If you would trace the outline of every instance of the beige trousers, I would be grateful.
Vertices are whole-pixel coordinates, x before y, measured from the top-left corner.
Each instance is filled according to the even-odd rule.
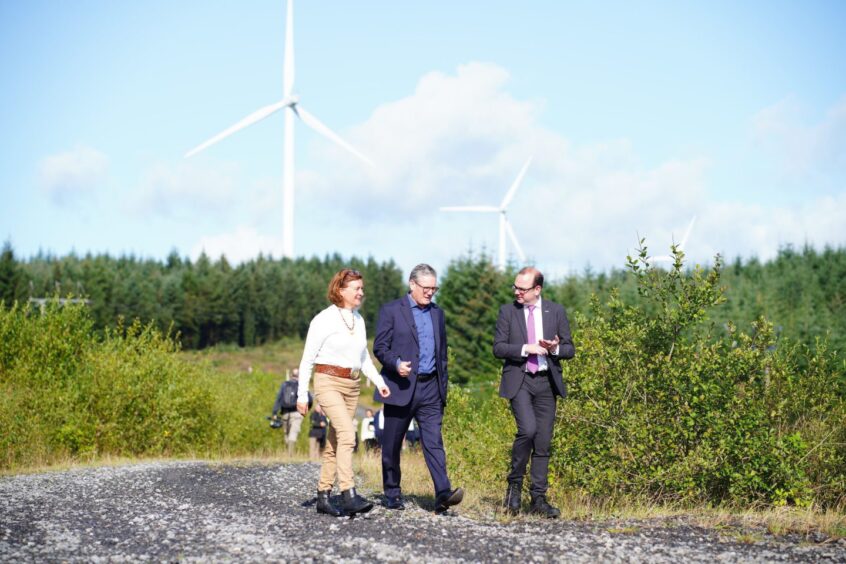
[[[318,372],[314,374],[315,400],[322,408],[330,423],[322,459],[322,463],[318,487],[319,491],[332,490],[337,475],[340,490],[344,491],[354,487],[352,456],[355,443],[355,427],[353,421],[360,392],[360,377],[354,379],[342,378]]]
[[[289,457],[293,455],[295,448],[296,442],[298,438],[304,417],[297,411],[293,411],[289,412],[281,413],[281,420],[286,434],[287,452]]]

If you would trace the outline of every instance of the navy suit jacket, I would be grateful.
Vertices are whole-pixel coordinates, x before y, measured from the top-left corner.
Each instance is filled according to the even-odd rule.
[[[514,398],[524,381],[527,358],[521,355],[522,347],[528,340],[525,316],[522,304],[515,302],[503,305],[500,309],[496,325],[493,350],[495,356],[503,360],[502,376],[499,392],[500,396],[509,399]],[[537,338],[553,339],[556,334],[559,338],[559,347],[557,355],[546,356],[548,368],[553,378],[553,391],[562,397],[566,395],[566,389],[562,377],[561,360],[574,358],[575,351],[570,332],[569,324],[565,310],[561,305],[542,298],[543,335]]]
[[[408,405],[412,398],[419,367],[419,344],[417,332],[408,296],[405,295],[398,299],[384,304],[380,309],[373,349],[374,354],[382,365],[381,373],[391,392],[390,397],[382,398],[376,391],[373,398],[386,404],[401,406]],[[430,309],[433,324],[435,345],[435,362],[442,405],[446,405],[448,376],[447,369],[447,345],[444,314],[442,309],[432,302]],[[411,373],[406,377],[400,376],[396,368],[398,359],[412,362]]]

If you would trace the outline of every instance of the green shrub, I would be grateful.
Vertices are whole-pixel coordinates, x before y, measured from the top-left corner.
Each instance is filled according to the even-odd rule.
[[[498,397],[495,387],[489,385],[477,394],[455,386],[451,386],[443,423],[444,444],[448,453],[449,471],[454,482],[469,484],[484,490],[493,485],[491,492],[498,496],[504,485],[510,462],[510,448],[516,432],[516,425],[507,402]]]
[[[54,302],[41,313],[15,305],[10,310],[0,309],[0,425],[3,430],[1,468],[48,463],[69,457],[91,457],[99,455],[158,455],[185,453],[217,445],[219,435],[217,417],[213,408],[213,399],[203,383],[203,375],[197,367],[178,359],[176,341],[153,328],[135,323],[127,327],[121,325],[99,337],[92,330],[92,322],[85,307],[78,305],[61,306]]]
[[[669,272],[649,267],[645,247],[638,258],[630,259],[629,272],[636,278],[639,301],[624,300],[613,290],[604,304],[594,296],[589,315],[575,313],[573,321],[576,358],[562,364],[570,395],[559,403],[550,464],[551,494],[577,493],[612,503],[634,498],[649,502],[695,504],[842,506],[846,492],[846,408],[842,388],[843,361],[821,341],[811,348],[776,339],[772,325],[761,317],[744,333],[731,324],[719,328],[709,321],[709,315],[724,302],[719,256],[710,270],[697,269],[684,273],[682,252]],[[452,388],[443,426],[451,473],[499,497],[505,485],[515,425],[507,403],[489,386],[480,396]]]
[[[577,358],[565,364],[564,373],[571,394],[560,406],[551,463],[556,483],[565,488],[579,488],[599,497],[642,496],[652,500],[703,503],[830,505],[842,502],[846,472],[846,449],[843,442],[846,409],[836,387],[837,371],[831,368],[836,359],[820,344],[814,353],[775,340],[772,324],[760,318],[746,335],[729,324],[724,332],[708,323],[708,311],[723,302],[719,256],[710,272],[697,268],[686,275],[682,272],[682,253],[669,273],[648,267],[645,247],[639,258],[630,260],[630,270],[637,278],[643,305],[624,305],[615,292],[604,306],[594,299],[590,316],[577,316]],[[803,358],[811,368],[800,372],[798,365]]]

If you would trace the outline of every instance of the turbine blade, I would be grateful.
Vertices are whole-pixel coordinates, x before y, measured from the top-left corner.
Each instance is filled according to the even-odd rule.
[[[439,207],[440,211],[455,212],[497,212],[501,211],[497,208],[492,206],[452,206],[448,207]]]
[[[306,125],[307,125],[319,133],[331,140],[351,153],[370,166],[376,168],[375,164],[369,159],[353,147],[316,118],[314,115],[309,113],[302,106],[296,105],[295,110]]]
[[[286,98],[281,101],[264,107],[249,115],[235,124],[189,151],[184,156],[184,158],[189,158],[230,135],[255,123],[271,115],[277,111],[289,105],[289,100]]]
[[[688,239],[693,227],[696,220],[696,215],[694,215],[688,226],[686,231],[682,239],[682,240],[678,246],[679,249],[684,249]]]
[[[294,58],[293,29],[293,0],[288,0],[287,9],[285,40],[284,66],[283,73],[283,91],[286,98],[292,96],[295,75]]]
[[[525,262],[526,258],[524,253],[517,239],[513,229],[510,223],[506,217],[505,222],[506,230],[522,262]]]
[[[500,206],[500,209],[505,209],[509,205],[521,183],[534,157],[530,156],[520,171],[517,177],[506,194]]]

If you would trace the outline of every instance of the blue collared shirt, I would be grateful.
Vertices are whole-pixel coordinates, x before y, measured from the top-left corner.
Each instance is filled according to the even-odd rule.
[[[419,357],[418,374],[428,374],[436,371],[435,356],[435,349],[434,328],[431,313],[431,306],[429,305],[421,308],[413,299],[409,293],[406,297],[409,301],[418,336],[419,346]]]

